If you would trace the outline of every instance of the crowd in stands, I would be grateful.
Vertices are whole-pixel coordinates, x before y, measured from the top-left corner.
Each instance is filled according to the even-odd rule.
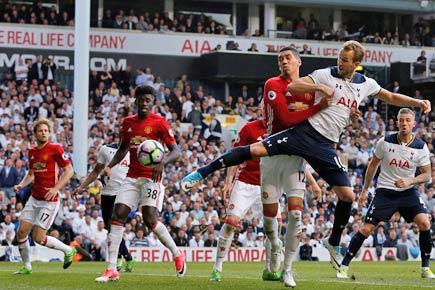
[[[321,26],[319,22],[312,13],[306,21],[300,12],[296,18],[285,17],[277,26],[278,32],[283,31],[290,34],[291,38],[336,41],[357,40],[363,43],[369,43],[387,45],[400,45],[405,47],[416,46],[434,46],[433,32],[423,18],[419,18],[412,28],[402,31],[370,31],[364,23],[354,31],[349,30],[346,23],[342,23],[337,30]],[[227,30],[225,26],[217,22],[210,17],[203,14],[186,14],[176,12],[172,20],[168,12],[137,12],[132,9],[120,10],[106,9],[100,24],[96,19],[91,20],[92,25],[107,28],[134,30],[146,32],[180,32],[214,34],[226,34]],[[11,4],[7,2],[0,7],[0,22],[70,26],[74,26],[74,18],[73,11],[68,10],[59,12],[55,5],[48,9],[43,5],[43,1],[36,1],[34,5],[18,4]],[[263,37],[262,32],[258,28],[254,31],[245,30],[244,36],[251,37]]]
[[[201,247],[216,246],[219,231],[225,216],[225,205],[222,199],[225,173],[221,171],[216,172],[202,184],[185,193],[180,188],[180,181],[182,177],[218,156],[227,149],[221,138],[222,129],[214,114],[237,114],[247,121],[257,119],[261,113],[257,107],[262,95],[261,86],[255,94],[250,94],[246,86],[242,86],[238,94],[224,97],[210,95],[202,86],[193,87],[187,75],[182,75],[173,87],[166,86],[149,66],[135,72],[128,66],[124,71],[119,69],[90,72],[89,135],[89,171],[96,163],[97,153],[101,145],[119,141],[119,129],[122,118],[134,112],[134,86],[150,85],[156,89],[156,100],[152,111],[166,117],[173,130],[182,153],[180,160],[166,167],[163,182],[165,186],[165,201],[161,218],[179,246]],[[12,189],[26,174],[28,164],[27,153],[34,140],[32,123],[42,116],[53,121],[51,140],[62,144],[68,154],[73,155],[72,139],[73,93],[56,81],[55,67],[50,60],[39,57],[36,61],[25,64],[21,61],[3,75],[0,86],[0,245],[12,245],[23,207],[29,194],[29,186],[16,195]],[[68,244],[77,243],[94,255],[95,260],[101,258],[107,235],[101,216],[100,197],[102,186],[101,181],[96,181],[85,191],[74,199],[70,194],[80,183],[76,177],[61,191],[61,206],[50,233]],[[397,127],[392,116],[386,123],[379,113],[381,106],[372,99],[362,105],[363,114],[360,120],[348,126],[342,136],[338,149],[344,163],[348,164],[350,178],[353,190],[358,194],[361,190],[365,171],[376,143],[385,133],[396,131]],[[307,188],[301,240],[301,257],[310,260],[316,259],[309,254],[331,230],[334,219],[333,211],[337,200],[336,195],[322,179],[317,180],[324,194],[321,200],[315,199],[310,187]],[[364,243],[368,246],[394,246],[405,243],[412,247],[418,246],[418,229],[398,217],[378,228],[375,234]],[[233,246],[262,247],[264,236],[262,219],[254,216],[251,211],[240,223]],[[145,226],[140,212],[133,212],[129,217],[124,235],[129,246],[158,246],[158,240]],[[432,154],[435,140],[434,121],[417,111],[418,124],[415,133],[426,141]],[[355,201],[349,227],[344,231],[341,243],[344,249],[361,226],[367,207],[359,208]],[[435,220],[435,207],[434,190],[431,183],[419,187],[421,198]],[[286,230],[286,200],[282,197],[281,206],[284,210],[281,238]],[[205,125],[203,114],[211,114],[213,119],[210,126]],[[396,82],[391,90],[400,91],[400,85]],[[369,198],[373,197],[374,189],[372,185]],[[414,97],[423,98],[418,90]],[[435,165],[435,159],[432,155],[432,164]],[[435,233],[435,222],[431,228]]]

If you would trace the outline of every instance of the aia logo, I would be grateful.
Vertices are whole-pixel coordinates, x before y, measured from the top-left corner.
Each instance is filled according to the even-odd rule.
[[[337,105],[339,105],[344,106],[349,108],[350,109],[355,109],[355,111],[358,107],[357,102],[346,97],[342,97],[338,100]]]
[[[410,165],[408,161],[406,160],[397,159],[393,158],[388,165],[393,166],[404,169],[409,169],[410,167]]]

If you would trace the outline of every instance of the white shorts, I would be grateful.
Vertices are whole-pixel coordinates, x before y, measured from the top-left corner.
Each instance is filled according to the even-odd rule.
[[[132,211],[138,209],[142,206],[149,206],[156,207],[160,211],[162,210],[164,195],[164,186],[159,182],[154,182],[150,179],[146,178],[133,178],[127,177],[124,181],[115,200],[115,204],[121,203],[126,205],[130,207]]]
[[[261,190],[260,186],[256,185],[249,184],[238,180],[236,180],[233,186],[232,192],[230,197],[227,215],[232,215],[236,216],[240,219],[244,218],[250,208],[252,208],[253,216],[259,218],[262,214]]]
[[[50,228],[55,218],[60,207],[60,201],[55,201],[57,202],[42,200],[38,200],[31,196],[24,207],[20,216],[20,220],[24,220],[31,223],[36,226],[38,226],[46,230]]]
[[[281,195],[285,193],[287,197],[296,197],[303,198],[306,185],[305,168],[306,170],[306,161],[299,156],[278,155],[276,156],[260,158],[261,185],[262,199],[263,204],[269,204],[276,203],[280,200]]]

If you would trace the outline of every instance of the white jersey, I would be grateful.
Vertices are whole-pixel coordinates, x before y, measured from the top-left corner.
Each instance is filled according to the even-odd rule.
[[[321,134],[328,139],[336,143],[339,141],[339,137],[343,130],[348,124],[351,110],[356,110],[365,98],[372,95],[376,95],[380,92],[381,88],[374,79],[369,78],[359,73],[355,73],[352,81],[347,81],[339,77],[337,66],[329,68],[317,70],[309,75],[315,84],[323,84],[335,90],[332,103],[328,108],[324,109],[312,116],[308,119],[311,125]],[[324,95],[320,92],[315,92],[316,102],[317,104]]]
[[[377,158],[381,160],[380,167],[380,173],[378,180],[377,187],[382,188],[391,189],[397,191],[403,191],[413,187],[411,186],[404,188],[397,188],[394,184],[399,178],[414,178],[418,167],[426,166],[430,164],[430,153],[425,142],[418,138],[415,138],[409,145],[401,145],[398,139],[398,134],[396,133],[379,140],[376,146],[374,154]]]
[[[129,151],[122,161],[112,168],[110,177],[104,177],[104,187],[102,191],[102,195],[109,195],[113,196],[117,194],[123,182],[126,177],[129,167],[130,161],[130,154]],[[108,165],[114,156],[117,150],[117,147],[110,145],[102,145],[98,153],[97,163],[101,164]]]

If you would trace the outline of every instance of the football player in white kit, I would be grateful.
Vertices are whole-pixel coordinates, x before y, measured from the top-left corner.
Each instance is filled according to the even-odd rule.
[[[128,152],[122,161],[112,168],[110,176],[103,176],[102,180],[103,186],[101,194],[101,203],[102,215],[105,227],[110,232],[110,219],[112,215],[116,197],[127,174],[130,161],[130,155]],[[118,149],[118,145],[114,144],[108,144],[100,147],[97,158],[97,163],[93,170],[73,193],[73,195],[77,195],[87,188],[91,183],[95,181],[104,169],[110,162]],[[122,239],[119,249],[118,263],[117,267],[118,271],[122,269],[122,256],[125,259],[124,272],[131,272],[134,265],[134,261],[126,246],[124,239]]]
[[[423,114],[431,111],[431,101],[415,99],[401,94],[391,92],[380,87],[375,80],[367,77],[355,71],[364,58],[365,50],[363,46],[356,41],[348,41],[343,44],[337,63],[339,66],[317,70],[308,76],[293,81],[288,85],[288,89],[291,94],[307,93],[315,93],[316,101],[327,96],[332,97],[332,105],[311,116],[308,120],[282,132],[273,135],[260,142],[246,146],[235,148],[220,156],[207,165],[188,175],[182,181],[181,186],[185,189],[189,189],[213,172],[222,168],[229,167],[240,164],[247,160],[268,156],[283,155],[297,155],[305,159],[313,168],[333,189],[339,199],[335,211],[335,219],[331,235],[323,241],[330,254],[330,261],[334,268],[338,270],[340,266],[338,259],[338,247],[342,232],[350,217],[352,203],[355,199],[346,170],[338,156],[335,147],[343,130],[347,125],[352,113],[358,110],[359,103],[367,97],[374,95],[385,102],[393,105],[407,107],[421,107]]]
[[[412,130],[415,126],[415,113],[407,108],[402,108],[398,114],[398,120],[399,132],[383,138],[378,141],[374,154],[366,172],[364,186],[358,203],[362,204],[366,201],[367,191],[378,168],[380,165],[380,172],[377,184],[376,193],[369,207],[363,228],[352,238],[340,268],[337,272],[337,278],[348,278],[348,270],[349,264],[362,245],[364,241],[373,231],[379,222],[387,222],[395,212],[399,212],[407,222],[415,222],[420,229],[419,240],[422,266],[421,273],[422,278],[435,279],[434,275],[429,267],[432,245],[430,230],[431,224],[428,213],[416,187],[429,181],[431,176],[430,152],[425,142],[412,134]],[[421,173],[416,176],[417,170]]]

